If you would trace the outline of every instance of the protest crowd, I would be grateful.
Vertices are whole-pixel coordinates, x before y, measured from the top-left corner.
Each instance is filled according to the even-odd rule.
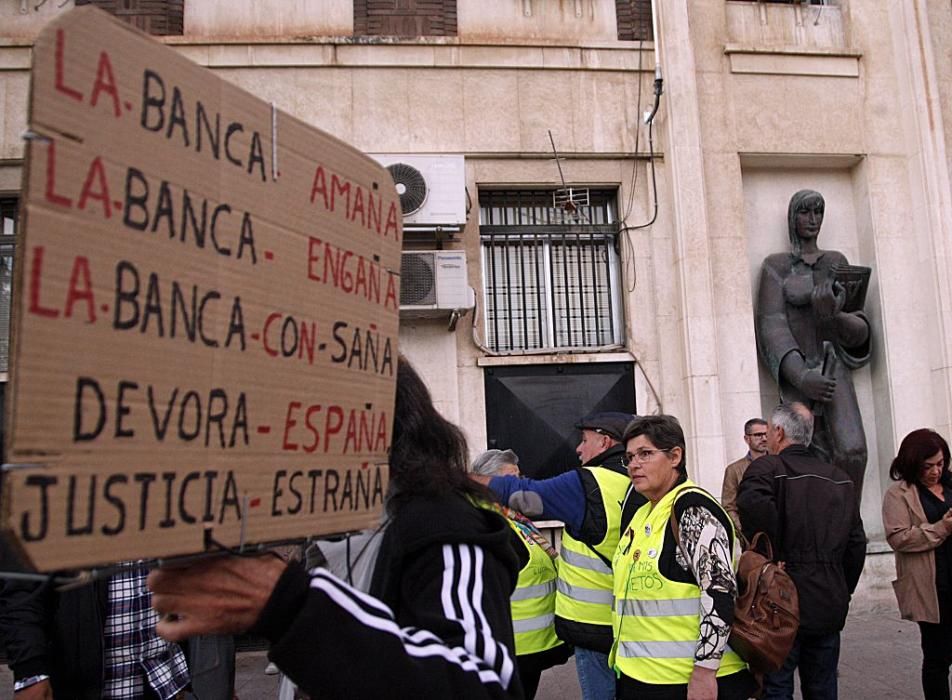
[[[510,450],[489,450],[469,464],[463,433],[439,415],[422,380],[405,360],[399,360],[391,464],[392,479],[380,525],[342,542],[314,541],[301,561],[276,555],[224,556],[151,572],[131,563],[102,583],[62,592],[34,583],[5,581],[0,599],[0,633],[16,679],[16,698],[81,697],[232,698],[234,636],[250,631],[266,640],[289,697],[533,697],[543,671],[574,656],[583,698],[791,698],[794,671],[799,671],[804,698],[835,698],[839,637],[864,562],[866,542],[852,483],[843,473],[809,453],[813,416],[803,403],[781,404],[766,420],[752,419],[743,428],[750,448],[736,485],[725,484],[737,501],[731,512],[688,478],[686,438],[676,417],[600,412],[579,418],[578,467],[546,480],[521,477],[518,456]],[[938,504],[950,494],[947,443],[933,431],[920,429],[906,438],[893,465],[896,484],[883,506],[905,589],[897,591],[903,614],[922,626],[926,697],[948,693],[949,631],[946,625],[950,567],[946,547],[952,519]],[[755,673],[730,643],[738,593],[737,552],[759,532],[765,532],[799,593],[799,629],[781,667]],[[560,552],[555,550],[531,519],[559,519],[566,524]]]

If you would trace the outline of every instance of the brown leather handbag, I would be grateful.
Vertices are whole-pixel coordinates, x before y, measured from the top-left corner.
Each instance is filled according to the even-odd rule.
[[[767,533],[757,532],[748,547],[740,556],[736,572],[737,588],[734,610],[734,618],[729,639],[729,646],[746,661],[751,672],[758,675],[779,670],[783,665],[795,641],[799,625],[799,599],[795,583],[779,562],[774,561],[773,549]],[[671,524],[676,543],[685,558],[689,559],[681,544],[679,526],[672,508]],[[766,555],[757,550],[761,542],[765,543]]]
[[[766,534],[758,531],[747,550],[740,555],[737,571],[738,594],[735,603],[735,616],[728,644],[747,662],[753,673],[764,673],[780,670],[794,643],[799,625],[799,607],[798,594],[794,581],[774,558],[772,546]],[[762,554],[757,548],[762,541],[766,544],[766,554]]]

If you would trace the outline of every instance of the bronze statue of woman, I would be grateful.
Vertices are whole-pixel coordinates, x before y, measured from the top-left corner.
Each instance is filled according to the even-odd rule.
[[[866,441],[860,412],[850,372],[867,364],[870,358],[870,325],[862,309],[870,269],[850,266],[842,252],[819,249],[817,241],[824,215],[825,201],[821,194],[812,190],[801,190],[791,197],[788,209],[788,229],[792,252],[769,255],[763,263],[756,308],[756,330],[759,355],[778,383],[782,401],[802,401],[813,409],[816,419],[812,446],[821,458],[842,468],[851,478],[861,494],[867,455]]]

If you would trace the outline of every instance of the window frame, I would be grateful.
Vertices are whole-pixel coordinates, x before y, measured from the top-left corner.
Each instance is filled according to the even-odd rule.
[[[458,37],[458,0],[390,0],[353,0],[353,36],[360,37],[391,36],[409,38],[424,37]],[[431,31],[421,34],[406,34],[386,31],[389,18],[402,17],[406,19],[424,19],[429,20]],[[384,5],[392,5],[392,7],[381,7]]]
[[[601,215],[598,223],[551,223],[554,206],[537,206],[544,196],[550,200],[554,190],[546,188],[516,190],[482,189],[479,196],[480,220],[479,226],[484,338],[491,351],[502,354],[583,353],[616,351],[624,346],[624,300],[622,292],[622,269],[618,246],[617,189],[592,189],[600,201]],[[534,268],[535,314],[530,323],[530,305],[525,302],[534,296],[527,292],[525,255],[527,247],[535,248],[529,267]],[[485,223],[487,210],[506,211],[518,210],[515,220],[504,223]],[[497,274],[495,247],[500,247],[506,271]],[[489,197],[505,202],[507,197],[516,200],[513,206],[489,206]],[[604,296],[608,307],[605,313],[607,327],[603,328],[599,299]],[[510,277],[513,273],[520,276],[517,294],[513,295]],[[592,345],[585,342],[592,334],[605,340]],[[540,211],[545,211],[546,223],[533,223]],[[499,286],[504,288],[507,301],[499,305]],[[519,258],[515,273],[510,268],[513,257]],[[573,308],[578,310],[577,327],[573,327]],[[522,196],[527,197],[527,207],[518,206]],[[562,280],[559,284],[557,264],[562,266]],[[502,286],[498,281],[501,274],[508,278]],[[585,281],[591,282],[591,290],[585,291]],[[594,321],[594,329],[588,327],[589,318]],[[600,254],[606,255],[603,261],[596,260]],[[521,323],[521,344],[517,327]],[[500,334],[501,324],[509,326]],[[588,316],[590,308],[594,308],[594,316]],[[564,337],[569,343],[558,344]],[[505,252],[512,245],[514,253]],[[514,296],[520,304],[511,303]],[[567,252],[559,256],[559,248]]]
[[[0,228],[0,258],[9,257],[11,261],[10,280],[10,307],[7,311],[8,326],[7,331],[7,353],[5,358],[0,355],[0,383],[8,381],[10,361],[10,346],[11,330],[9,324],[12,319],[13,311],[13,278],[18,235],[21,213],[22,199],[19,193],[4,192],[0,191],[0,227],[2,226],[12,202],[12,214],[13,228],[11,236],[4,234],[2,228]]]

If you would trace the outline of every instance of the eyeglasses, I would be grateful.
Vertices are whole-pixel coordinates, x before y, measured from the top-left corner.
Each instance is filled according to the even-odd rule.
[[[659,452],[666,453],[670,452],[672,448],[667,449],[641,449],[634,453],[626,453],[623,458],[623,463],[626,467],[632,462],[640,464],[644,464],[651,460],[654,455]]]
[[[758,432],[756,433],[746,433],[746,436],[749,437],[757,439],[761,439],[766,438],[767,434],[767,432]]]

